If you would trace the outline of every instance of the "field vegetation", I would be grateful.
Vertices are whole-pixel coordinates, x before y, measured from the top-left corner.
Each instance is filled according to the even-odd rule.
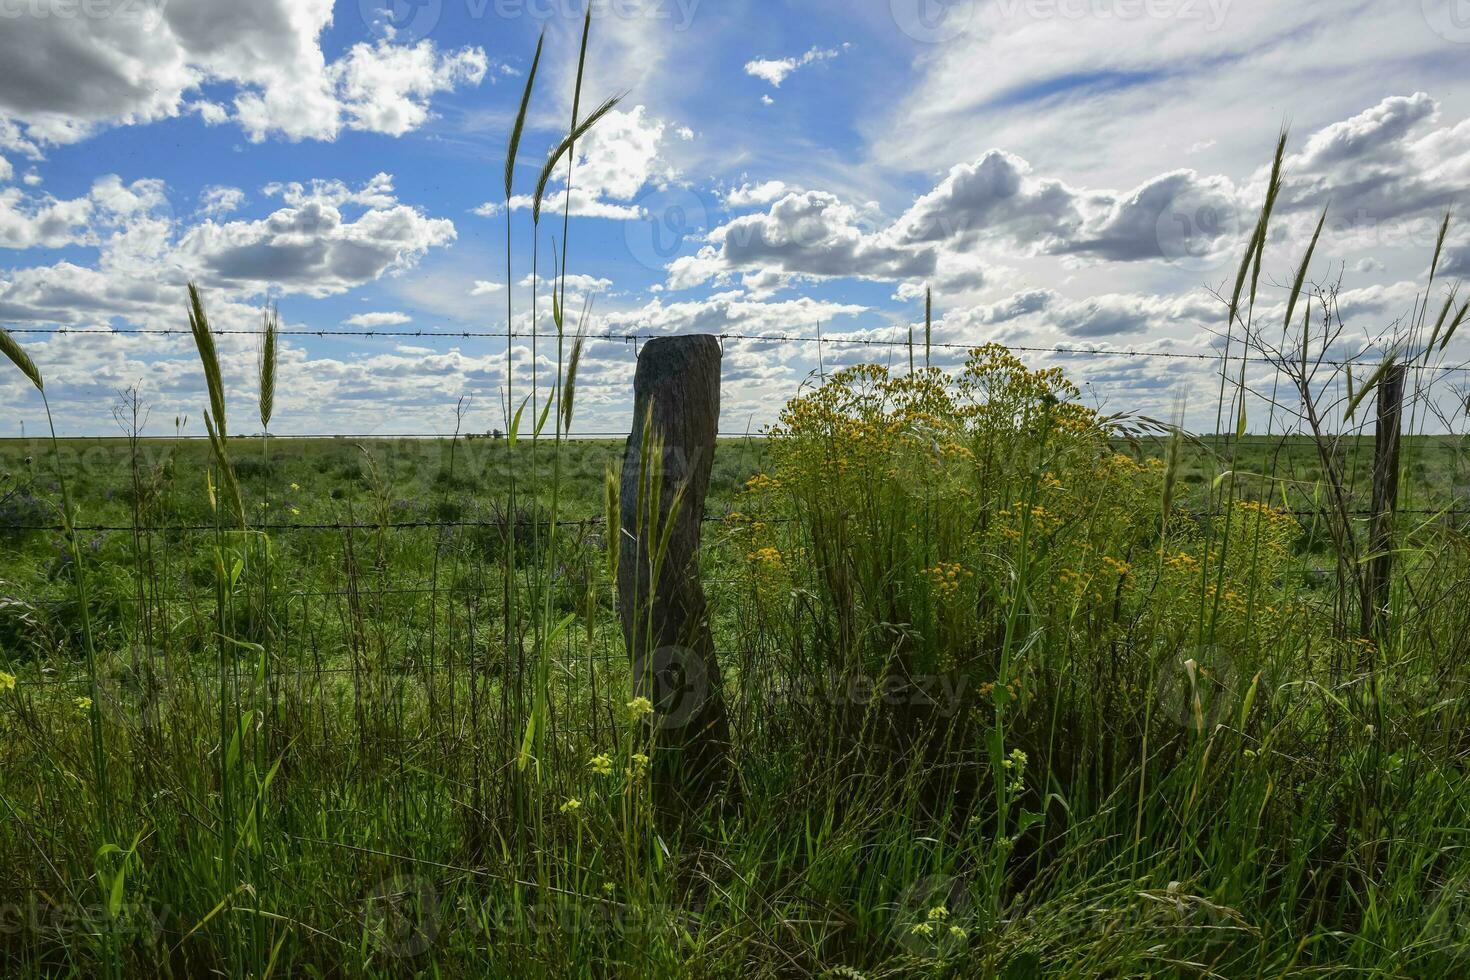
[[[138,395],[123,400],[123,439],[0,442],[0,968],[6,976],[303,976],[1116,977],[1455,976],[1470,968],[1469,581],[1465,442],[1457,435],[1408,437],[1398,515],[1386,550],[1370,545],[1373,394],[1394,366],[1410,369],[1409,432],[1446,403],[1429,389],[1466,307],[1434,303],[1436,252],[1423,299],[1384,353],[1340,389],[1324,383],[1341,330],[1328,292],[1305,280],[1311,256],[1265,256],[1282,151],[1220,325],[1230,347],[1276,360],[1287,418],[1250,421],[1241,362],[1222,358],[1217,432],[1194,437],[1172,422],[1098,413],[1059,369],[1033,369],[1001,347],[978,345],[956,371],[857,366],[818,380],[759,438],[720,441],[705,512],[700,568],[723,682],[680,694],[726,704],[728,777],[695,804],[656,793],[666,730],[687,715],[679,703],[639,697],[614,599],[622,536],[618,467],[649,465],[612,442],[573,439],[582,334],[553,288],[554,374],[505,391],[505,439],[372,440],[239,439],[234,432],[273,426],[275,321],[264,322],[259,392],[227,402],[203,292],[181,299],[209,396],[199,423],[146,432]],[[1256,314],[1261,267],[1274,260],[1299,268],[1283,320]],[[2,332],[5,357],[45,396],[45,369]],[[579,118],[543,170],[540,191],[602,109]],[[1364,571],[1391,553],[1391,587],[1379,603]],[[551,263],[565,272],[565,215]],[[650,477],[652,496],[683,492]]]

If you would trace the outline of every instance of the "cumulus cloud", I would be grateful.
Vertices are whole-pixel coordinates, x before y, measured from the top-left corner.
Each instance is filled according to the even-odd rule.
[[[279,196],[287,205],[300,206],[306,203],[317,203],[338,207],[350,204],[373,208],[392,207],[397,201],[392,175],[380,172],[355,190],[339,179],[313,179],[307,184],[296,182],[283,183],[275,182],[266,185],[262,191],[269,196]]]
[[[504,284],[485,280],[475,280],[470,291],[470,296],[483,296],[493,294],[504,290]]]
[[[1169,326],[1201,327],[1219,313],[1217,307],[1201,299],[1185,297],[1156,297],[1114,294],[1106,294],[1081,300],[1050,305],[1048,312],[1050,322],[1069,336],[1088,339],[1139,334],[1161,335]]]
[[[605,115],[577,145],[570,205],[571,215],[619,220],[636,220],[645,216],[645,209],[632,202],[645,187],[665,185],[677,175],[660,153],[668,125],[662,120],[652,118],[643,105],[628,110],[614,109]],[[566,167],[564,163],[549,185],[543,204],[543,213],[559,213],[569,204],[565,181]],[[530,209],[534,203],[532,194],[519,194],[511,198],[512,209]],[[476,209],[477,214],[491,216],[498,212],[501,204],[491,201]]]
[[[213,281],[238,289],[264,289],[268,284],[313,296],[332,295],[413,265],[431,248],[449,245],[457,236],[451,221],[431,218],[406,205],[371,209],[354,220],[346,217],[335,205],[314,199],[294,207],[283,208],[259,221],[205,222],[190,229],[181,239],[175,253],[179,261]]]
[[[344,128],[400,135],[425,123],[433,95],[482,81],[488,65],[479,48],[442,53],[427,39],[414,45],[357,44],[337,61],[328,63],[319,40],[332,18],[332,0],[263,0],[249,4],[225,0],[180,0],[166,4],[145,3],[122,5],[108,17],[65,16],[61,0],[40,0],[36,15],[0,34],[0,60],[7,65],[7,82],[0,90],[0,145],[36,157],[45,145],[75,143],[104,126],[142,124],[193,112],[214,126],[232,117],[255,142],[277,134],[290,139],[334,140]],[[233,87],[233,110],[213,100],[190,99],[205,83]]]
[[[246,194],[242,189],[230,186],[212,185],[201,190],[199,213],[209,217],[221,217],[232,213],[240,208],[246,199]]]
[[[412,317],[400,312],[370,312],[351,316],[344,321],[345,325],[367,328],[373,328],[404,325],[412,322]]]
[[[1328,126],[1311,135],[1300,152],[1288,156],[1285,166],[1289,178],[1281,204],[1283,210],[1315,212],[1330,203],[1332,219],[1347,228],[1430,214],[1460,202],[1470,188],[1470,119],[1448,127],[1437,127],[1440,105],[1422,91],[1411,95],[1390,97],[1350,118]]]
[[[869,211],[852,206],[829,192],[812,191],[786,194],[766,212],[739,217],[712,231],[707,245],[694,256],[677,258],[669,267],[671,287],[683,288],[733,270],[763,269],[781,273],[825,277],[847,277],[891,280],[930,275],[936,268],[935,249],[909,247],[875,226]]]
[[[443,91],[450,91],[462,85],[477,86],[486,74],[487,60],[483,49],[468,48],[441,55],[430,41],[424,40],[411,47],[391,45],[382,41],[374,47],[359,43],[340,61],[333,65],[330,72],[350,128],[398,136],[420,127],[429,117],[429,97]]]
[[[16,187],[0,190],[0,243],[13,248],[83,246],[99,250],[95,267],[69,260],[0,273],[0,316],[9,320],[101,325],[119,317],[136,323],[175,314],[183,284],[192,279],[239,302],[274,288],[278,292],[323,296],[339,293],[414,265],[429,249],[446,246],[456,238],[452,221],[430,218],[391,196],[391,177],[383,175],[354,190],[334,182],[313,182],[315,190],[286,188],[279,191],[295,202],[258,221],[222,221],[209,217],[186,227],[172,214],[162,181],[148,179],[126,183],[112,174],[97,180],[86,197],[62,201],[47,196],[27,198]]]
[[[709,233],[696,254],[679,257],[668,266],[668,287],[681,289],[742,274],[753,289],[766,293],[800,276],[905,281],[895,295],[905,301],[923,293],[921,280],[943,291],[974,292],[991,281],[995,264],[1009,257],[1064,257],[1074,263],[1169,263],[1185,269],[1210,266],[1241,248],[1263,191],[1265,174],[1258,172],[1239,184],[1226,176],[1179,168],[1147,178],[1131,189],[1080,186],[1035,173],[1030,163],[1012,153],[992,148],[975,161],[957,164],[891,222],[880,220],[872,206],[857,206],[825,191],[792,192],[781,181],[739,185],[724,196],[730,209],[766,206],[766,211],[737,216]],[[1330,200],[1329,238],[1337,248],[1389,243],[1389,236],[1430,249],[1442,210],[1470,192],[1470,119],[1449,127],[1438,125],[1438,105],[1422,93],[1386,99],[1362,113],[1314,132],[1286,162],[1287,183],[1277,210],[1286,233]],[[1075,320],[1077,332],[1099,333],[1113,309],[1105,305]],[[1414,226],[1396,230],[1385,223],[1412,219]]]
[[[777,89],[793,73],[799,69],[817,63],[837,58],[843,50],[849,48],[851,44],[844,44],[841,49],[813,47],[801,56],[778,59],[754,59],[746,63],[744,70],[749,75],[767,82]]]
[[[166,202],[162,181],[147,179],[125,184],[114,174],[96,179],[87,196],[63,200],[47,195],[36,197],[16,187],[0,189],[0,246],[13,249],[59,248],[71,245],[99,245],[107,235],[116,233],[128,220],[162,207]]]
[[[754,184],[747,182],[726,192],[722,199],[726,208],[733,210],[769,205],[784,196],[791,189],[783,180],[770,180]]]

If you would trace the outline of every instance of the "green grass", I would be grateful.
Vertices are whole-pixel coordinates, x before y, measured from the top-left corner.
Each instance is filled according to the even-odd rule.
[[[210,439],[0,441],[0,975],[310,977],[1443,977],[1470,970],[1470,603],[1465,438],[1409,438],[1387,602],[1367,604],[1369,439],[1323,431],[1335,410],[1313,357],[1343,335],[1327,290],[1295,325],[1311,252],[1299,262],[1284,329],[1300,346],[1272,352],[1254,306],[1287,139],[1284,133],[1225,319],[1228,343],[1278,360],[1280,403],[1312,436],[1128,440],[1056,372],[1033,371],[999,347],[978,348],[960,373],[848,368],[788,405],[772,438],[719,443],[700,562],[723,688],[669,676],[680,697],[726,701],[730,780],[699,805],[673,805],[667,754],[682,702],[636,699],[611,575],[627,534],[595,519],[618,513],[619,443],[571,439],[579,335],[554,290],[555,374],[504,391],[512,441],[229,439],[221,374],[201,294],[191,288],[187,310],[209,395]],[[1384,362],[1439,358],[1466,309],[1429,327],[1431,280]],[[1217,430],[1246,432],[1244,377],[1222,361]],[[263,335],[256,416],[274,426],[274,351]],[[44,372],[1,330],[0,351],[45,397]],[[577,156],[570,136],[540,171],[550,173]],[[579,68],[569,133],[586,129]],[[568,213],[552,264],[566,273]],[[509,198],[521,126],[517,121],[506,166]]]
[[[1462,715],[1454,686],[1426,729],[1444,744],[1378,751],[1351,735],[1332,761],[1293,743],[1280,773],[1218,745],[1236,775],[1187,832],[1177,823],[1197,766],[1221,765],[1168,720],[1137,854],[1127,762],[1052,776],[1051,820],[1072,811],[1054,843],[996,864],[993,828],[967,843],[977,786],[935,794],[929,753],[893,769],[880,740],[865,750],[815,737],[812,721],[832,688],[790,697],[811,676],[780,654],[821,638],[778,621],[783,609],[749,577],[744,524],[707,524],[705,570],[737,728],[742,805],[692,826],[629,842],[621,777],[589,778],[588,759],[628,757],[627,678],[597,526],[564,528],[552,586],[556,612],[578,613],[577,638],[558,651],[552,679],[554,732],[529,788],[509,775],[529,692],[516,690],[501,633],[507,443],[438,441],[235,440],[232,453],[254,524],[482,523],[487,526],[272,531],[268,589],[248,572],[226,595],[223,627],[236,643],[269,643],[264,683],[248,648],[228,649],[226,698],[264,708],[256,729],[265,807],[234,804],[239,851],[258,850],[239,885],[225,887],[218,864],[219,792],[216,544],[248,554],[211,531],[168,529],[216,524],[204,486],[210,448],[200,441],[149,440],[131,445],[103,438],[60,443],[82,524],[147,525],[149,533],[85,533],[117,839],[102,840],[84,752],[86,677],[59,534],[4,533],[0,665],[19,679],[5,703],[5,899],[15,925],[0,948],[12,974],[90,974],[111,957],[125,973],[270,967],[279,975],[597,975],[609,963],[635,973],[803,976],[845,964],[879,977],[1002,969],[1048,975],[1196,975],[1212,957],[1268,976],[1356,965],[1388,975],[1423,975],[1457,963],[1458,919],[1435,932],[1438,892],[1457,881],[1458,752],[1441,724]],[[603,472],[622,444],[572,441],[564,445],[562,510],[569,521],[601,515]],[[775,470],[768,441],[728,440],[717,448],[710,514],[753,506],[739,491],[754,472]],[[30,513],[18,498],[53,499],[42,446],[0,442],[7,514]],[[1437,502],[1458,477],[1454,439],[1412,441],[1406,497]],[[1236,468],[1311,479],[1305,445],[1246,438]],[[1224,465],[1196,448],[1179,462],[1185,506],[1199,506]],[[107,913],[112,863],[94,857],[105,842],[131,847],[118,916]],[[1086,642],[1070,627],[1059,638],[1057,677],[1087,672]],[[967,938],[914,934],[934,906],[947,902]],[[1280,681],[1283,715],[1306,711],[1321,725],[1341,694],[1306,704]],[[1386,777],[1391,809],[1358,811],[1353,793]],[[985,867],[1009,868],[991,909]],[[518,478],[531,486],[530,444],[515,448]],[[1262,826],[1255,813],[1289,793],[1293,803]],[[1121,748],[1105,711],[1086,725]],[[1068,684],[1049,695],[1056,710],[1085,693]],[[985,760],[961,749],[954,759],[983,776]],[[1295,647],[1278,649],[1269,661],[1286,672]],[[1033,650],[1028,685],[1049,675]],[[1024,741],[1031,758],[1062,758]],[[540,487],[552,471],[542,446]]]

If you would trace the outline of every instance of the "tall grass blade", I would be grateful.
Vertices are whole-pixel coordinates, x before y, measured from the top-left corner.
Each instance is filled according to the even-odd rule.
[[[1360,404],[1368,394],[1378,383],[1387,370],[1397,361],[1398,351],[1392,351],[1383,360],[1348,402],[1344,414],[1344,420],[1351,420]]]
[[[1451,220],[1451,212],[1447,210],[1440,226],[1429,272],[1428,285],[1432,285],[1437,271],[1443,247]]]
[[[1470,311],[1470,300],[1467,300],[1460,308],[1451,324],[1440,343],[1439,350],[1442,353],[1449,343],[1458,329],[1465,320],[1467,315],[1467,311]]]
[[[1312,258],[1327,216],[1327,208],[1324,207],[1307,249],[1293,283],[1292,290],[1289,296],[1284,319],[1285,329],[1290,329],[1293,319],[1294,310],[1298,302]]]
[[[925,365],[927,369],[931,366],[932,324],[932,288],[926,287],[925,326]]]
[[[546,187],[557,164],[567,153],[574,143],[587,133],[599,121],[619,104],[624,96],[619,95],[609,98],[571,132],[553,151],[544,165],[533,196],[533,222],[539,223]]]
[[[197,285],[189,282],[188,289],[190,306],[189,319],[191,329],[204,371],[213,417],[213,424],[221,441],[227,438],[224,391],[217,350]]]
[[[8,331],[0,327],[0,349],[6,356],[32,383],[38,391],[44,392],[44,386],[42,376],[34,362]]]
[[[518,113],[514,122],[507,151],[504,179],[505,195],[508,200],[512,196],[514,171],[520,145],[523,135],[529,107],[543,49],[545,36],[544,32],[540,36],[520,104]]]
[[[579,331],[570,354],[568,364],[561,402],[562,406],[562,422],[564,431],[570,431],[572,423],[577,374],[585,343],[585,334]]]
[[[263,430],[268,431],[273,414],[278,352],[278,340],[279,318],[278,311],[273,307],[267,307],[263,315],[262,341],[258,357],[259,390],[259,407],[260,419]]]

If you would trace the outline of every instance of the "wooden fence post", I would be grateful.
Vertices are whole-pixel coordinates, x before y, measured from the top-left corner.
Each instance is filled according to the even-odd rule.
[[[648,342],[639,355],[635,379],[634,420],[625,451],[620,490],[619,610],[633,669],[635,696],[647,697],[655,708],[648,721],[656,730],[653,770],[655,797],[666,810],[699,806],[726,782],[728,771],[729,725],[699,569],[700,538],[720,413],[720,345],[712,335],[660,338]],[[655,581],[653,565],[666,527],[668,541]],[[645,422],[653,445],[644,449]]]
[[[1386,369],[1378,385],[1371,525],[1361,613],[1361,634],[1364,639],[1375,640],[1380,618],[1389,605],[1394,541],[1394,517],[1397,504],[1400,464],[1402,404],[1407,369],[1401,364]]]

